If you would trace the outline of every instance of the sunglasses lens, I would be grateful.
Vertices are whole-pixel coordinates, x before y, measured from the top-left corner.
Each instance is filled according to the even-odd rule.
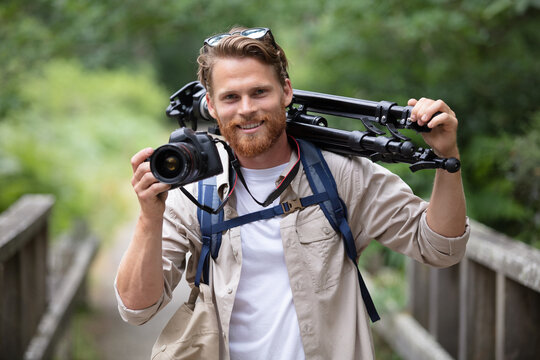
[[[254,28],[252,29],[245,30],[240,34],[247,37],[248,37],[252,39],[259,39],[265,36],[268,31],[268,29],[262,28]]]
[[[215,46],[220,41],[224,38],[230,36],[229,34],[218,34],[220,35],[216,35],[206,40],[206,44],[207,44],[210,46]]]

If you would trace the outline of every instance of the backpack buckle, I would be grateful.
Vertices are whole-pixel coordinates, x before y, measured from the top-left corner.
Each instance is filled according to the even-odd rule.
[[[283,214],[288,214],[293,212],[297,210],[300,210],[304,208],[301,203],[300,199],[296,199],[292,200],[287,200],[280,204],[283,210]]]

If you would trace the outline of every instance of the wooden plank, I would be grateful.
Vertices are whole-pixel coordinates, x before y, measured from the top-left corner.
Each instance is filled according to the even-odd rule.
[[[505,315],[506,293],[506,280],[505,276],[501,273],[496,273],[496,305],[495,328],[495,341],[496,345],[495,352],[495,360],[504,360],[504,348],[506,331],[505,326]]]
[[[537,359],[540,353],[540,293],[534,291],[514,281],[507,279],[505,286],[506,293],[505,312],[505,330],[504,359]]]
[[[451,360],[452,358],[432,336],[417,322],[409,315],[403,313],[386,313],[373,327],[374,331],[380,334],[403,359],[414,360],[430,360],[434,359],[441,360]]]
[[[0,348],[1,350],[2,338],[2,325],[1,325],[3,313],[2,310],[4,306],[4,298],[3,294],[7,291],[6,288],[4,280],[4,264],[0,262]]]
[[[443,269],[430,269],[433,275],[432,280],[437,284],[436,291],[434,295],[434,301],[430,306],[430,317],[435,319],[430,321],[432,327],[430,331],[448,353],[456,359],[458,355],[459,325],[459,264],[451,267]]]
[[[410,289],[409,294],[410,298],[409,303],[410,310],[412,315],[420,325],[427,329],[429,326],[429,300],[430,278],[430,268],[423,264],[418,263],[410,259],[409,267],[410,271],[408,276]]]
[[[0,263],[11,257],[21,249],[25,243],[38,234],[47,220],[54,202],[54,198],[50,195],[25,195],[9,208],[0,215]]]
[[[496,282],[496,276],[494,272],[482,265],[469,260],[468,267],[467,304],[466,330],[467,346],[465,351],[466,359],[495,359],[495,321],[496,307],[495,300],[496,290],[495,286]]]
[[[22,248],[19,253],[20,258],[19,269],[19,286],[21,290],[20,303],[21,301],[21,330],[20,334],[21,338],[21,345],[24,350],[26,348],[34,334],[37,325],[35,322],[35,318],[39,316],[35,307],[34,301],[35,281],[34,275],[35,269],[34,241],[28,241]]]
[[[468,344],[467,332],[467,328],[468,322],[467,323],[468,313],[468,297],[467,290],[469,286],[469,281],[468,277],[469,273],[469,265],[470,261],[464,258],[459,264],[459,294],[459,338],[458,342],[459,346],[457,359],[462,360],[466,360]]]
[[[25,359],[37,359],[50,358],[54,349],[54,345],[60,335],[68,320],[73,307],[78,292],[84,284],[87,272],[93,259],[97,253],[98,245],[98,241],[93,237],[89,237],[83,241],[74,258],[59,288],[53,295],[46,313],[41,320],[38,329],[38,333],[32,340],[24,356]]]
[[[467,247],[466,256],[471,259],[491,269],[496,272],[499,272],[521,284],[540,292],[540,250],[536,249],[521,242],[513,240],[477,222],[471,222],[471,235]]]
[[[5,291],[2,292],[2,307],[0,310],[0,359],[4,360],[19,359],[22,355],[21,332],[21,293],[19,276],[20,262],[20,257],[16,255],[3,262],[3,286]]]
[[[48,224],[46,223],[42,231],[35,240],[36,263],[34,268],[35,270],[34,276],[36,280],[35,283],[36,285],[34,303],[37,310],[38,308],[39,316],[37,320],[36,327],[45,311],[47,306],[48,292],[48,261],[47,263],[48,255]]]

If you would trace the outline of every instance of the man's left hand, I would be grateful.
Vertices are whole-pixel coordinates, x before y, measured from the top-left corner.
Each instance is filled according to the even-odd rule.
[[[419,126],[427,125],[432,131],[421,134],[425,141],[434,151],[438,156],[447,158],[452,157],[459,158],[459,153],[457,145],[457,135],[458,121],[455,114],[447,104],[441,100],[434,100],[426,98],[421,98],[420,100],[412,99],[408,100],[408,105],[413,107],[411,114],[411,120],[417,122]],[[437,116],[433,116],[438,112]]]

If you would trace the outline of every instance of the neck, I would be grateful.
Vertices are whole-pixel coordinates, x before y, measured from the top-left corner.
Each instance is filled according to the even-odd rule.
[[[245,157],[238,155],[237,156],[241,166],[252,169],[263,169],[270,168],[289,162],[292,150],[287,138],[287,133],[284,131],[277,140],[268,150],[263,153],[253,157]]]

